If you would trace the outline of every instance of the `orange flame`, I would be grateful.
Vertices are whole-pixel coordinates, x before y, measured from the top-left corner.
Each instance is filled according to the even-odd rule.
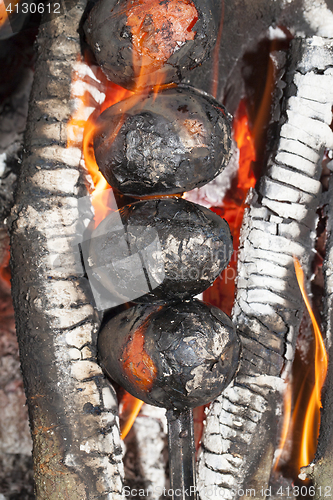
[[[305,290],[304,279],[304,274],[298,259],[294,256],[294,263],[296,275],[302,296],[309,314],[313,327],[315,342],[314,365],[314,383],[309,397],[309,375],[311,372],[311,366],[303,375],[300,387],[297,388],[297,380],[294,380],[292,385],[289,381],[288,383],[284,399],[285,403],[285,410],[278,456],[272,472],[276,471],[281,457],[286,447],[286,442],[288,435],[294,445],[294,448],[289,459],[293,473],[298,473],[301,467],[309,464],[314,457],[319,433],[321,400],[321,391],[326,377],[328,362],[327,354],[321,332],[310,304],[310,302]],[[300,425],[302,424],[300,444],[296,436]],[[297,398],[292,410],[292,400],[295,396],[294,392],[295,390]]]
[[[237,252],[239,244],[240,229],[246,205],[245,201],[248,193],[249,189],[254,187],[256,183],[256,178],[252,169],[252,164],[256,159],[256,153],[253,134],[250,129],[248,117],[246,109],[245,102],[241,101],[240,105],[236,114],[233,126],[233,134],[239,150],[239,166],[237,177],[233,180],[232,185],[224,198],[222,207],[211,207],[213,211],[222,217],[228,222],[233,239],[234,253],[228,266],[223,272],[213,286],[204,292],[204,299],[214,305],[221,308],[226,314],[230,314],[233,305],[235,290],[235,280],[237,269]]]
[[[92,107],[91,97],[86,90],[82,95],[75,96],[78,104],[76,110],[67,125],[67,148],[78,146],[82,148],[84,161],[87,169],[91,176],[94,185],[94,189],[92,193],[92,204],[95,214],[95,227],[103,220],[110,211],[108,204],[108,200],[109,192],[105,190],[111,189],[109,185],[99,170],[95,158],[93,146],[93,138],[96,128],[93,117],[95,113],[87,118],[87,109]],[[106,97],[102,105],[96,109],[98,113],[123,99],[132,93],[110,82],[109,83],[106,92]],[[72,86],[81,78],[76,72],[73,77]],[[104,81],[105,77],[99,72],[98,78]],[[93,103],[94,108],[97,103]]]
[[[304,283],[304,274],[298,259],[294,257],[294,263],[296,275],[302,295],[304,301],[312,322],[315,339],[315,380],[313,389],[309,401],[304,421],[299,460],[299,467],[308,465],[313,458],[315,453],[316,443],[318,438],[320,419],[321,397],[321,390],[324,384],[327,372],[328,360],[324,343],[321,332],[311,307],[310,302],[306,293]]]

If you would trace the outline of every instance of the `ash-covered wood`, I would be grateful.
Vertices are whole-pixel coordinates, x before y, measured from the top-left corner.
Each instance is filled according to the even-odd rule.
[[[229,227],[226,221],[207,209],[180,198],[147,200],[128,205],[104,219],[92,234],[91,241],[82,247],[89,279],[100,295],[100,303],[108,300],[110,307],[131,301],[146,303],[152,302],[159,303],[184,299],[202,292],[212,283],[228,263],[233,250]]]
[[[142,87],[162,83],[179,82],[183,74],[200,64],[208,55],[216,40],[217,26],[217,20],[214,15],[213,2],[206,0],[202,2],[195,0],[166,0],[162,2],[158,0],[136,0],[132,1],[100,0],[92,10],[85,25],[86,36],[98,63],[110,80],[126,88]]]
[[[231,381],[238,367],[240,344],[231,320],[219,309],[196,300],[177,303],[169,306],[138,305],[119,314],[108,322],[101,331],[98,343],[100,363],[105,372],[134,396],[150,404],[167,408],[181,410],[206,404],[218,395]]]
[[[326,41],[317,37],[307,40],[294,40],[291,49],[291,60],[286,80],[287,90],[283,103],[284,112],[281,116],[276,149],[269,159],[266,173],[261,182],[257,193],[252,193],[242,226],[236,301],[233,311],[233,319],[239,331],[243,347],[243,358],[239,373],[234,382],[211,406],[203,439],[203,448],[199,463],[199,487],[201,500],[209,500],[209,487],[221,488],[226,499],[237,499],[239,488],[255,484],[258,493],[260,487],[268,484],[270,469],[276,436],[276,413],[284,386],[283,379],[288,372],[293,358],[296,338],[304,308],[293,268],[293,256],[298,258],[308,273],[316,228],[316,211],[321,191],[320,176],[322,159],[325,147],[331,147],[333,136],[331,129],[332,83],[328,60],[324,57]],[[260,463],[262,473],[259,479],[254,476]]]
[[[92,306],[88,284],[78,257],[77,241],[83,236],[83,219],[90,214],[79,214],[79,199],[87,195],[86,172],[81,163],[81,142],[67,149],[67,126],[77,103],[71,97],[73,69],[78,74],[83,72],[88,80],[91,73],[79,62],[80,50],[78,27],[85,5],[84,1],[67,4],[69,10],[63,18],[56,15],[44,18],[38,40],[39,54],[30,105],[25,144],[25,155],[18,184],[16,203],[11,216],[12,281],[16,323],[23,375],[28,403],[33,443],[33,453],[37,499],[50,500],[62,498],[78,499],[109,498],[121,498],[123,466],[122,461],[122,447],[119,435],[116,398],[113,390],[104,377],[96,359],[96,338],[99,322],[97,315]]]
[[[315,489],[315,499],[323,498],[324,492],[331,492],[333,481],[333,471],[332,467],[333,455],[333,439],[332,418],[333,396],[333,350],[332,346],[333,324],[333,241],[333,206],[332,202],[333,190],[332,174],[329,183],[329,189],[326,194],[327,214],[327,237],[325,261],[323,266],[325,285],[324,303],[326,346],[328,350],[328,371],[322,395],[322,404],[320,430],[317,449],[315,459],[309,466],[302,469],[302,477],[309,477],[314,481]],[[328,40],[321,39],[322,43],[317,58],[321,60],[323,66],[327,67],[323,74],[331,80],[330,95],[331,105],[333,102],[333,94],[332,90],[333,76],[333,72],[331,68],[333,61],[333,43],[332,39]],[[332,141],[328,149],[333,149]],[[326,95],[326,89],[320,93]]]
[[[202,186],[217,176],[229,162],[231,147],[231,135],[230,116],[220,104],[207,94],[187,86],[180,85],[174,88],[167,88],[157,93],[144,94],[140,97],[135,95],[109,108],[100,115],[96,122],[97,133],[94,138],[94,148],[96,160],[100,170],[110,185],[124,194],[138,196],[181,193]]]
[[[22,152],[23,135],[26,125],[29,98],[33,76],[31,67],[26,69],[21,76],[21,83],[11,95],[3,100],[0,105],[0,114],[1,118],[0,127],[0,223],[2,227],[5,218],[9,213],[14,201],[14,192],[16,185],[17,175],[19,171]]]

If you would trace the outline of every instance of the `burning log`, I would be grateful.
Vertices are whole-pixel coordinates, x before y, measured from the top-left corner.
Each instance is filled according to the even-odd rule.
[[[204,93],[186,86],[179,86],[175,88],[166,88],[157,93],[144,94],[139,97],[135,95],[109,108],[100,115],[96,122],[97,133],[94,138],[95,157],[101,171],[110,185],[125,194],[134,196],[159,195],[181,193],[202,186],[214,178],[222,171],[229,161],[231,144],[230,116],[225,112],[224,108],[211,97]]]
[[[99,290],[99,282],[104,288],[104,295],[111,296],[110,305],[114,306],[130,301],[163,303],[172,300],[180,300],[197,294],[208,288],[228,263],[232,252],[232,241],[227,223],[208,209],[180,199],[163,199],[142,201],[125,207],[107,217],[92,234],[89,251],[83,250],[89,279]]]
[[[297,257],[308,272],[316,224],[316,210],[321,189],[320,181],[321,163],[325,147],[332,147],[333,135],[330,129],[332,99],[331,95],[332,81],[321,39],[314,38],[309,40],[297,40],[292,44],[286,91],[283,103],[284,113],[281,117],[276,148],[269,158],[267,171],[256,192],[251,195],[243,223],[236,300],[233,312],[233,319],[239,331],[243,347],[243,361],[234,383],[211,406],[203,439],[203,447],[199,462],[199,489],[202,500],[208,500],[212,487],[221,488],[226,499],[239,499],[238,491],[252,487],[258,492],[268,484],[276,436],[276,413],[284,386],[283,381],[289,371],[301,318],[300,311],[304,309],[293,269],[293,256]],[[255,476],[260,463],[260,477]]]
[[[91,11],[85,26],[86,37],[95,55],[97,62],[110,80],[128,89],[138,88],[159,83],[179,82],[184,73],[200,64],[208,55],[216,40],[217,25],[213,12],[212,3],[208,0],[201,2],[194,0],[167,0],[163,2],[159,0],[141,0],[129,1],[102,0]]]
[[[67,148],[66,127],[76,101],[71,98],[71,69],[82,70],[83,66],[78,63],[80,48],[78,29],[85,5],[83,1],[67,4],[71,9],[64,18],[54,14],[45,17],[39,36],[39,53],[26,134],[25,154],[18,186],[16,204],[11,216],[12,282],[18,340],[29,411],[33,441],[33,455],[37,498],[52,500],[56,498],[89,499],[99,497],[119,499],[122,488],[122,447],[119,435],[116,396],[103,375],[96,358],[96,341],[99,319],[91,304],[91,296],[77,250],[77,242],[83,231],[82,216],[79,212],[78,199],[88,194],[86,186],[86,171],[80,166],[81,150],[78,146]]]

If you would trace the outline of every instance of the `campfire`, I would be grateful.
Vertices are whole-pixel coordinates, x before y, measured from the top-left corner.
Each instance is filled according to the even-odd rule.
[[[289,4],[272,7],[253,4],[236,16],[232,5],[185,0],[160,2],[102,2],[94,6],[81,3],[62,5],[65,15],[45,12],[37,41],[39,49],[24,145],[24,155],[13,208],[11,200],[4,215],[11,240],[12,290],[22,369],[30,417],[37,498],[115,498],[145,496],[153,498],[172,496],[169,476],[195,456],[184,446],[180,455],[170,449],[170,469],[166,457],[166,409],[168,413],[170,441],[176,444],[189,430],[188,406],[206,405],[194,410],[194,426],[197,449],[196,483],[199,500],[214,498],[322,498],[331,495],[330,446],[331,365],[324,388],[326,352],[331,347],[331,183],[327,184],[332,154],[332,42],[329,37],[332,13],[323,2],[304,2],[304,10],[291,12]],[[195,338],[195,370],[205,362],[199,350],[209,351],[211,366],[200,384],[180,397],[190,382],[181,362],[188,354],[179,356],[179,366],[169,360],[171,350],[158,343],[159,328],[165,328],[165,343],[171,342],[168,327],[181,316],[189,336],[206,328],[213,340],[224,327],[230,337],[218,356],[226,360],[223,383],[213,376],[217,361],[200,336]],[[101,268],[121,250],[123,234],[112,247],[106,220],[116,226],[120,218],[138,254],[144,250],[140,243],[144,237],[154,250],[144,293],[139,264],[114,291],[114,277]],[[209,244],[215,256],[202,278],[172,276],[171,248],[183,259],[183,241],[188,242],[193,234],[200,243],[185,255],[187,269],[198,268],[200,249]],[[1,261],[1,293],[8,298],[8,246]],[[312,388],[296,380],[294,358],[313,376]],[[120,385],[156,408],[138,401],[108,380],[105,371]],[[118,331],[119,338],[109,353],[109,331]],[[310,312],[316,340],[309,349],[311,328],[306,309]],[[149,330],[150,349],[137,359]],[[237,373],[237,342],[236,330],[243,348]],[[164,377],[168,363],[172,366],[170,388]],[[186,225],[177,225],[178,214],[186,214]],[[304,427],[307,444],[296,435]],[[202,292],[205,305],[192,298]],[[314,369],[307,362],[313,349]],[[308,394],[309,405],[296,392]],[[161,262],[171,265],[161,273]]]

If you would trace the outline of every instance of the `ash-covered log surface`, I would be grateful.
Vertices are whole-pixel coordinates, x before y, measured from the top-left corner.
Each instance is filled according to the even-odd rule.
[[[293,256],[300,260],[305,271],[309,272],[316,228],[316,209],[320,202],[321,184],[319,180],[324,149],[332,147],[333,134],[330,128],[333,97],[332,91],[331,48],[326,39],[315,37],[307,40],[296,39],[291,45],[289,67],[285,80],[287,84],[281,107],[282,112],[277,131],[278,142],[268,161],[267,170],[256,192],[250,197],[242,228],[238,271],[237,292],[232,317],[240,333],[243,349],[243,358],[239,373],[234,382],[212,405],[207,420],[199,463],[199,489],[202,500],[208,500],[210,487],[223,488],[224,498],[237,500],[239,488],[254,487],[257,491],[268,483],[276,438],[276,415],[284,385],[283,381],[290,368],[294,353],[296,339],[304,307],[293,268]],[[260,465],[260,478],[255,474]]]
[[[94,73],[78,60],[80,56],[80,42],[78,28],[86,3],[82,1],[68,4],[68,12],[63,16],[52,15],[44,17],[37,43],[39,53],[31,98],[25,142],[25,155],[18,184],[16,203],[10,218],[12,262],[12,283],[16,325],[33,440],[33,455],[37,499],[71,499],[120,498],[122,486],[122,446],[119,435],[116,397],[112,388],[103,375],[96,358],[96,341],[99,319],[91,304],[91,293],[80,262],[77,244],[83,233],[85,219],[92,218],[89,209],[80,214],[78,201],[87,195],[88,178],[84,166],[80,164],[81,152],[80,143],[67,148],[67,125],[78,103],[71,94],[73,69],[77,76],[82,72],[89,84],[94,82]]]
[[[100,291],[102,303],[104,295],[107,300],[113,300],[114,306],[131,301],[146,303],[161,303],[180,300],[196,295],[209,287],[229,262],[233,249],[229,227],[225,220],[205,208],[180,198],[147,200],[128,205],[104,219],[92,234],[92,239],[82,246],[84,259],[89,266],[87,270],[89,278],[98,291],[100,283],[105,289]]]
[[[135,95],[109,108],[100,115],[96,122],[97,133],[94,138],[94,147],[95,157],[100,170],[110,185],[127,195],[139,196],[180,193],[202,186],[217,176],[229,162],[231,147],[231,117],[217,101],[205,93],[183,85],[140,96]]]
[[[118,0],[102,0],[93,8],[85,25],[86,36],[98,63],[110,80],[126,88],[130,89],[161,83],[179,82],[184,74],[204,61],[208,56],[215,43],[217,31],[217,20],[214,15],[213,8],[213,2],[209,0],[202,2],[198,0],[166,0],[162,2],[158,0],[130,0],[122,2]]]
[[[108,375],[125,388],[131,394],[147,403],[173,410],[181,410],[206,404],[219,395],[232,379],[238,367],[239,361],[240,343],[230,318],[217,308],[196,300],[188,300],[170,306],[138,305],[119,314],[105,325],[99,336],[98,346],[101,365]]]

